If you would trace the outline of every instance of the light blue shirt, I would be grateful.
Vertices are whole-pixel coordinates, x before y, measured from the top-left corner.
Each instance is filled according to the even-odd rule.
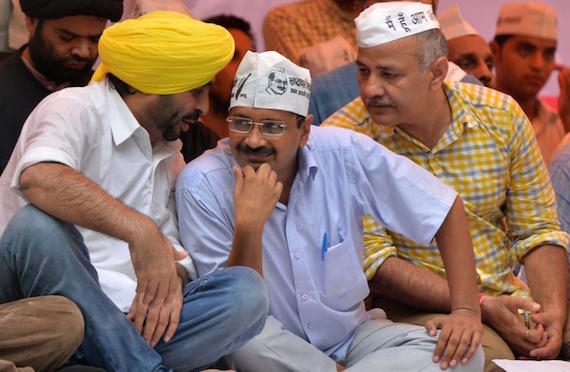
[[[338,361],[343,360],[357,326],[368,318],[362,301],[369,293],[368,284],[361,267],[363,252],[362,236],[363,232],[362,216],[371,215],[387,227],[427,245],[434,237],[455,199],[456,193],[428,172],[408,159],[393,153],[366,136],[345,129],[312,127],[307,144],[298,151],[298,170],[290,192],[288,205],[278,203],[264,228],[263,239],[263,272],[270,296],[270,313],[283,324],[284,328],[303,338]],[[181,241],[192,257],[201,276],[225,266],[232,244],[234,229],[234,210],[233,199],[234,177],[231,168],[235,163],[227,139],[219,142],[218,146],[187,165],[177,181],[176,195]],[[324,233],[328,236],[328,250],[321,259]]]

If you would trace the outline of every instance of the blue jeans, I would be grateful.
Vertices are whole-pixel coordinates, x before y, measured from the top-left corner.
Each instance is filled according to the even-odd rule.
[[[154,349],[139,335],[133,325],[99,287],[96,270],[90,262],[88,251],[78,230],[72,225],[57,219],[28,204],[11,219],[0,243],[0,304],[22,298],[55,294],[64,296],[72,300],[79,306],[85,319],[85,337],[78,352],[88,364],[104,368],[109,371],[147,371],[172,369],[187,371],[209,366],[222,356],[235,350],[261,331],[268,311],[268,295],[262,278],[253,270],[243,267],[236,267],[220,270],[192,282],[183,288],[184,296],[179,325],[175,335],[169,343],[160,342]]]

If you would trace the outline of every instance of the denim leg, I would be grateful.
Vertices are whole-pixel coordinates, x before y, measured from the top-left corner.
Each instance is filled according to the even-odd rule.
[[[162,355],[163,364],[175,370],[186,371],[209,366],[223,356],[234,351],[259,333],[262,329],[267,315],[269,303],[268,296],[263,280],[254,270],[244,267],[232,267],[217,271],[189,283],[183,290],[184,296],[180,322],[175,335],[169,343],[161,341],[155,349]]]
[[[47,295],[61,295],[74,301],[81,309],[85,322],[85,336],[80,350],[88,363],[112,371],[150,371],[160,367],[161,358],[144,340],[125,316],[103,292],[99,286],[95,269],[90,263],[87,249],[80,234],[74,226],[57,219],[28,204],[13,217],[3,235],[0,245],[0,304],[20,298]]]

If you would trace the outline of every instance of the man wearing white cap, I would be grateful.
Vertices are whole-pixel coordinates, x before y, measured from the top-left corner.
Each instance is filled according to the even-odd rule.
[[[492,79],[493,59],[489,46],[472,25],[469,24],[462,16],[458,6],[455,4],[440,14],[438,18],[442,32],[447,40],[448,48],[448,59],[456,64],[466,72],[474,76],[486,86],[490,85]]]
[[[362,98],[371,118],[350,128],[369,135],[388,148],[411,159],[452,187],[462,196],[474,244],[482,314],[485,330],[482,341],[488,371],[494,369],[493,358],[514,358],[514,354],[537,358],[554,358],[560,350],[566,318],[566,282],[565,249],[570,239],[561,229],[556,214],[554,196],[530,123],[517,103],[507,95],[478,85],[444,82],[447,63],[444,37],[435,21],[428,23],[415,22],[417,12],[430,10],[421,4],[400,2],[374,5],[357,18],[359,79]],[[381,297],[375,304],[383,308],[392,319],[422,324],[436,313],[447,313],[450,307],[445,270],[435,241],[427,245],[415,243],[396,232],[384,229],[379,223],[368,217],[364,222],[366,255],[363,264],[373,292]],[[516,261],[524,264],[530,280],[530,289],[513,275],[512,269]],[[535,328],[519,319],[518,307],[531,311],[530,320],[539,325]],[[502,222],[505,217],[509,228],[506,232]]]
[[[312,115],[307,116],[311,82],[308,70],[297,66],[276,52],[247,53],[238,69],[232,93],[228,121],[230,135],[214,149],[188,165],[177,182],[176,198],[181,239],[196,264],[199,275],[205,275],[226,266],[243,265],[253,268],[263,275],[270,294],[270,315],[261,334],[228,358],[234,369],[252,371],[332,371],[345,368],[351,371],[436,370],[450,366],[465,370],[481,370],[482,353],[478,346],[480,334],[479,308],[476,297],[471,246],[461,200],[434,177],[405,158],[391,153],[366,136],[336,128],[311,128]],[[435,235],[440,242],[450,281],[453,306],[452,316],[432,320],[425,328],[390,322],[381,310],[365,311],[363,300],[370,291],[361,267],[362,251],[362,217],[370,213],[388,226],[417,241],[430,242]],[[268,91],[269,78],[277,72],[285,77],[284,90]],[[436,342],[436,326],[444,327]]]
[[[570,74],[566,68],[555,65],[555,55],[557,47],[557,21],[556,10],[547,4],[534,2],[504,4],[501,8],[497,24],[494,41],[490,45],[495,61],[495,79],[493,86],[497,89],[510,95],[515,98],[532,123],[545,163],[549,164],[558,145],[564,136],[570,129],[570,93],[567,87],[570,83]],[[561,88],[558,104],[558,114],[537,96],[548,80],[554,67],[560,69],[559,83]]]
[[[313,90],[309,112],[315,116],[314,124],[319,125],[326,122],[326,125],[339,125],[335,122],[341,122],[343,126],[351,126],[369,120],[369,116],[365,106],[361,99],[358,84],[357,65],[354,63],[334,70],[326,74],[318,76],[314,79]],[[448,72],[445,80],[467,82],[477,84],[481,84],[481,82],[451,61],[448,61]],[[417,2],[431,5],[435,15],[439,1],[422,0]],[[362,10],[377,2],[388,2],[390,1],[367,1],[363,2]]]

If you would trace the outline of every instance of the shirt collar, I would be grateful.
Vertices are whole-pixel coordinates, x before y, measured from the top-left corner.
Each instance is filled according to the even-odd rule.
[[[107,113],[112,119],[111,128],[114,144],[118,146],[134,135],[138,131],[144,131],[120,95],[109,82],[107,78],[100,83],[102,89],[105,89],[108,98],[106,107]],[[174,141],[164,141],[158,144],[153,147],[153,152],[159,152],[164,149],[167,153],[180,152],[182,145],[180,140]]]
[[[312,150],[314,147],[311,134],[309,134],[309,138],[306,144],[298,150],[298,172],[302,181],[308,180],[309,175],[313,181],[318,170],[318,165],[313,155]]]

